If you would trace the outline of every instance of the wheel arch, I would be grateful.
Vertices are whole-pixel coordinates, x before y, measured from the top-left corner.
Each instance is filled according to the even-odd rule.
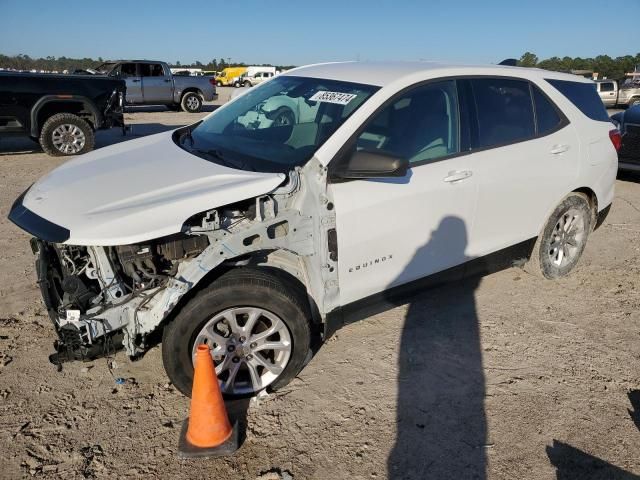
[[[30,132],[32,136],[38,137],[42,126],[49,117],[58,113],[69,113],[77,115],[87,121],[95,131],[102,122],[102,114],[96,107],[91,100],[86,97],[74,95],[47,95],[40,98],[34,105],[31,110],[30,117]]]
[[[318,306],[311,289],[302,259],[296,254],[290,251],[282,250],[257,250],[229,259],[207,272],[188,292],[184,294],[163,321],[163,326],[171,322],[179,312],[198,292],[211,285],[222,276],[232,270],[247,267],[267,271],[290,285],[307,298],[310,317],[313,326],[319,327],[323,321]]]
[[[598,217],[598,207],[599,209],[597,194],[590,188],[585,186],[573,190],[571,193],[579,193],[583,194],[587,197],[591,210],[592,215],[591,222],[591,226],[593,230],[596,226],[596,222]]]

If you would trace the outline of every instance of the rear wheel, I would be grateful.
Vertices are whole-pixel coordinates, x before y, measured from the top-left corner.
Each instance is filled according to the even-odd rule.
[[[247,268],[240,268],[226,273],[211,285],[198,293],[163,331],[162,353],[165,369],[171,381],[184,394],[190,397],[193,377],[193,359],[198,345],[207,344],[210,348],[223,394],[228,397],[242,397],[251,396],[266,388],[276,389],[289,383],[301,369],[309,351],[311,337],[308,310],[301,292],[284,280],[262,270]]]
[[[83,119],[71,113],[58,113],[47,119],[43,125],[39,139],[39,143],[45,152],[53,156],[65,156],[83,154],[93,149],[94,145],[94,132],[90,125]]]
[[[583,194],[574,192],[568,195],[556,208],[548,220],[543,230],[537,239],[530,258],[524,268],[529,272],[548,279],[553,279],[565,276],[576,266],[584,250],[592,225],[593,214],[587,197]]]
[[[631,107],[635,106],[640,105],[640,97],[633,97],[629,102],[629,106]]]
[[[188,92],[183,95],[181,102],[181,107],[185,112],[192,113],[199,113],[202,108],[202,99],[197,93],[193,92]]]

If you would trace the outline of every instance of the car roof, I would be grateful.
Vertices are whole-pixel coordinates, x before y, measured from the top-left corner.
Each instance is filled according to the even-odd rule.
[[[405,77],[423,76],[429,78],[452,76],[477,75],[492,75],[517,77],[529,79],[543,79],[547,78],[585,83],[593,83],[588,79],[575,75],[533,68],[518,67],[495,65],[473,65],[453,64],[419,61],[421,62],[340,62],[316,64],[300,67],[287,71],[283,75],[299,76],[337,80],[374,85],[382,87]]]

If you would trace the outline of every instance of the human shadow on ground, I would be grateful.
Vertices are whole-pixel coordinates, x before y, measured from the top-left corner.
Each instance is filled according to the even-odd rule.
[[[479,283],[479,277],[462,279],[463,268],[446,281],[459,280],[414,296],[409,304],[400,340],[396,422],[397,438],[387,461],[388,479],[485,479],[487,428],[484,406],[485,386],[479,329],[474,293]],[[467,245],[467,229],[463,220],[456,217],[445,217],[433,233],[428,242],[418,250],[403,272],[420,271],[421,267],[443,253],[464,259]],[[389,302],[395,302],[395,295],[392,289],[387,295]],[[398,281],[406,279],[400,274]]]
[[[556,469],[556,480],[640,480],[640,476],[633,474],[618,467],[569,445],[554,439],[553,445],[546,448],[547,455],[551,463]]]
[[[628,409],[629,414],[636,427],[640,431],[640,390],[631,390],[627,394],[633,409]]]

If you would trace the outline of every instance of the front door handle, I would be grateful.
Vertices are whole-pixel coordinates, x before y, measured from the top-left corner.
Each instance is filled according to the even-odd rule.
[[[445,182],[452,183],[458,182],[466,179],[472,176],[473,172],[471,171],[466,170],[464,171],[450,171],[447,176],[443,179]]]
[[[141,81],[140,79],[133,79],[132,81],[133,83],[137,83]]]
[[[550,153],[555,154],[560,154],[566,152],[570,147],[569,145],[559,144],[555,145],[554,145],[550,151]]]

